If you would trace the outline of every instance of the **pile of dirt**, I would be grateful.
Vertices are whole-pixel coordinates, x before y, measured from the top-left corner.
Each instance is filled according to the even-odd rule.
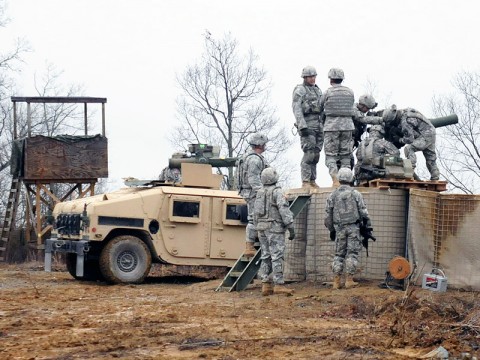
[[[151,277],[142,285],[110,285],[100,282],[84,282],[75,280],[65,271],[45,273],[41,264],[18,266],[0,264],[0,359],[74,359],[97,358],[152,359],[378,359],[417,359],[441,346],[449,352],[451,360],[466,352],[480,356],[480,309],[478,293],[449,290],[445,293],[432,292],[413,285],[405,291],[382,289],[374,282],[362,282],[360,287],[346,290],[332,290],[326,285],[307,282],[289,284],[296,291],[293,296],[261,296],[260,284],[254,283],[242,292],[214,292],[220,281],[178,276]]]

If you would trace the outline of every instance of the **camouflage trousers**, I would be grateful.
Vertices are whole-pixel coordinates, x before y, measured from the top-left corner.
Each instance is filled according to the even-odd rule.
[[[332,177],[336,176],[339,168],[351,168],[351,158],[353,151],[353,146],[352,131],[326,131],[324,134],[324,149],[326,158],[325,163]]]
[[[318,119],[314,121],[307,121],[309,132],[309,136],[301,136],[300,139],[301,147],[304,154],[301,161],[301,177],[303,182],[307,182],[314,181],[317,176],[317,165],[319,161],[321,149],[322,149],[324,140],[323,127]]]
[[[422,151],[426,161],[426,166],[431,176],[431,180],[438,180],[440,173],[436,163],[435,136],[433,133],[433,138],[429,139],[422,136],[414,140],[412,144],[407,144],[404,149],[405,157],[410,160],[414,169],[415,169],[417,160],[415,152]]]
[[[245,200],[247,204],[247,218],[248,222],[246,228],[246,242],[255,243],[255,242],[257,238],[257,233],[256,229],[254,225],[254,209],[255,197],[251,198],[245,198]]]
[[[359,254],[362,248],[359,225],[357,224],[349,224],[347,225],[334,225],[336,230],[335,255],[332,265],[332,270],[335,275],[339,275],[343,273],[351,275],[355,274],[358,264],[359,258]]]
[[[275,284],[284,284],[283,270],[285,243],[285,233],[273,233],[268,230],[263,231],[258,231],[261,250],[261,258],[260,275],[262,282],[272,282]]]

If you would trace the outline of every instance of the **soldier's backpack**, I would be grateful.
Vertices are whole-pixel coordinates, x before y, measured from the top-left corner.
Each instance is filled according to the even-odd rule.
[[[352,224],[357,222],[360,218],[357,203],[355,199],[353,194],[355,190],[353,189],[349,189],[342,191],[335,190],[333,198],[333,219],[334,223],[339,224]]]
[[[256,198],[254,204],[254,217],[256,224],[257,230],[265,230],[269,228],[273,219],[271,218],[270,209],[273,202],[273,193],[276,189],[280,189],[279,185],[274,187],[262,188],[257,192]]]
[[[236,183],[236,187],[240,193],[241,189],[250,188],[252,187],[249,185],[247,177],[248,177],[248,167],[246,166],[247,158],[251,156],[257,156],[261,159],[263,164],[264,164],[264,162],[263,157],[255,153],[248,153],[244,154],[240,157],[239,158],[236,163],[236,168],[237,168],[235,181]]]

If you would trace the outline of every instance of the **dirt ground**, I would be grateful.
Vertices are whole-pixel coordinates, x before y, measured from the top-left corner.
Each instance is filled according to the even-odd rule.
[[[243,292],[214,292],[221,280],[202,281],[191,277],[155,277],[140,285],[109,285],[99,282],[85,282],[74,280],[66,271],[44,272],[40,263],[20,265],[0,265],[0,359],[9,359],[276,359],[417,359],[442,346],[450,353],[449,359],[460,358],[465,351],[476,357],[480,355],[480,312],[479,293],[450,290],[440,294],[411,285],[407,291],[378,288],[378,282],[362,282],[359,288],[344,290],[333,290],[324,285],[305,282],[289,284],[297,292],[292,296],[277,295],[261,297],[260,284],[255,283]]]

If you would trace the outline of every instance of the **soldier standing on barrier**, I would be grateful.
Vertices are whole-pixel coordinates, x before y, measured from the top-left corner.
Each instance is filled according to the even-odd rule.
[[[415,170],[417,160],[415,152],[422,151],[426,161],[426,166],[431,176],[430,180],[434,181],[439,180],[440,173],[436,163],[436,151],[435,147],[436,139],[436,131],[430,120],[418,111],[412,108],[398,109],[393,105],[383,111],[383,118],[385,123],[387,135],[393,139],[392,142],[399,148],[405,144],[404,151],[406,158],[410,160],[412,164],[413,170]],[[419,180],[418,176],[414,173],[414,177]]]
[[[350,288],[358,285],[353,278],[358,266],[359,254],[362,248],[362,240],[360,234],[360,225],[365,224],[369,227],[371,226],[368,212],[361,193],[354,189],[350,185],[353,180],[353,172],[348,168],[341,168],[338,172],[338,179],[341,185],[328,196],[325,209],[326,215],[324,223],[330,232],[330,239],[335,242],[336,249],[334,259],[332,265],[332,270],[334,274],[333,289],[339,289],[343,287]],[[346,280],[343,286],[342,276],[346,276]]]
[[[257,232],[254,225],[253,218],[254,204],[257,192],[262,188],[261,177],[261,173],[267,166],[266,159],[261,155],[265,150],[268,139],[264,134],[256,133],[249,138],[250,149],[237,162],[237,182],[239,193],[245,200],[247,204],[248,218],[248,223],[246,227],[246,250],[244,253],[245,256],[250,257],[256,255],[256,250],[254,246],[257,236]]]
[[[266,296],[274,294],[284,294],[289,295],[293,293],[293,289],[285,288],[283,273],[285,242],[285,234],[287,229],[289,232],[289,239],[293,240],[295,236],[293,224],[293,214],[289,208],[289,204],[281,188],[277,184],[279,178],[277,172],[271,167],[262,171],[261,176],[261,181],[263,186],[257,193],[254,209],[254,221],[259,237],[261,249],[261,265],[260,274],[262,282],[262,295]]]
[[[301,169],[302,187],[309,188],[318,188],[318,184],[315,182],[317,175],[317,164],[319,161],[320,153],[323,146],[323,124],[320,111],[319,102],[322,92],[320,88],[315,84],[317,73],[315,68],[311,66],[306,66],[302,71],[301,75],[304,80],[303,83],[296,86],[293,92],[292,108],[296,121],[295,125],[300,136],[301,147],[304,154],[301,161]]]
[[[339,186],[337,174],[339,168],[351,168],[351,158],[353,151],[353,140],[352,135],[355,128],[352,119],[353,115],[354,97],[353,91],[348,87],[341,85],[344,79],[344,74],[343,69],[331,68],[328,74],[332,87],[328,88],[321,98],[320,103],[320,109],[325,117],[324,128],[324,148],[326,159],[326,164],[333,182],[334,187]]]

